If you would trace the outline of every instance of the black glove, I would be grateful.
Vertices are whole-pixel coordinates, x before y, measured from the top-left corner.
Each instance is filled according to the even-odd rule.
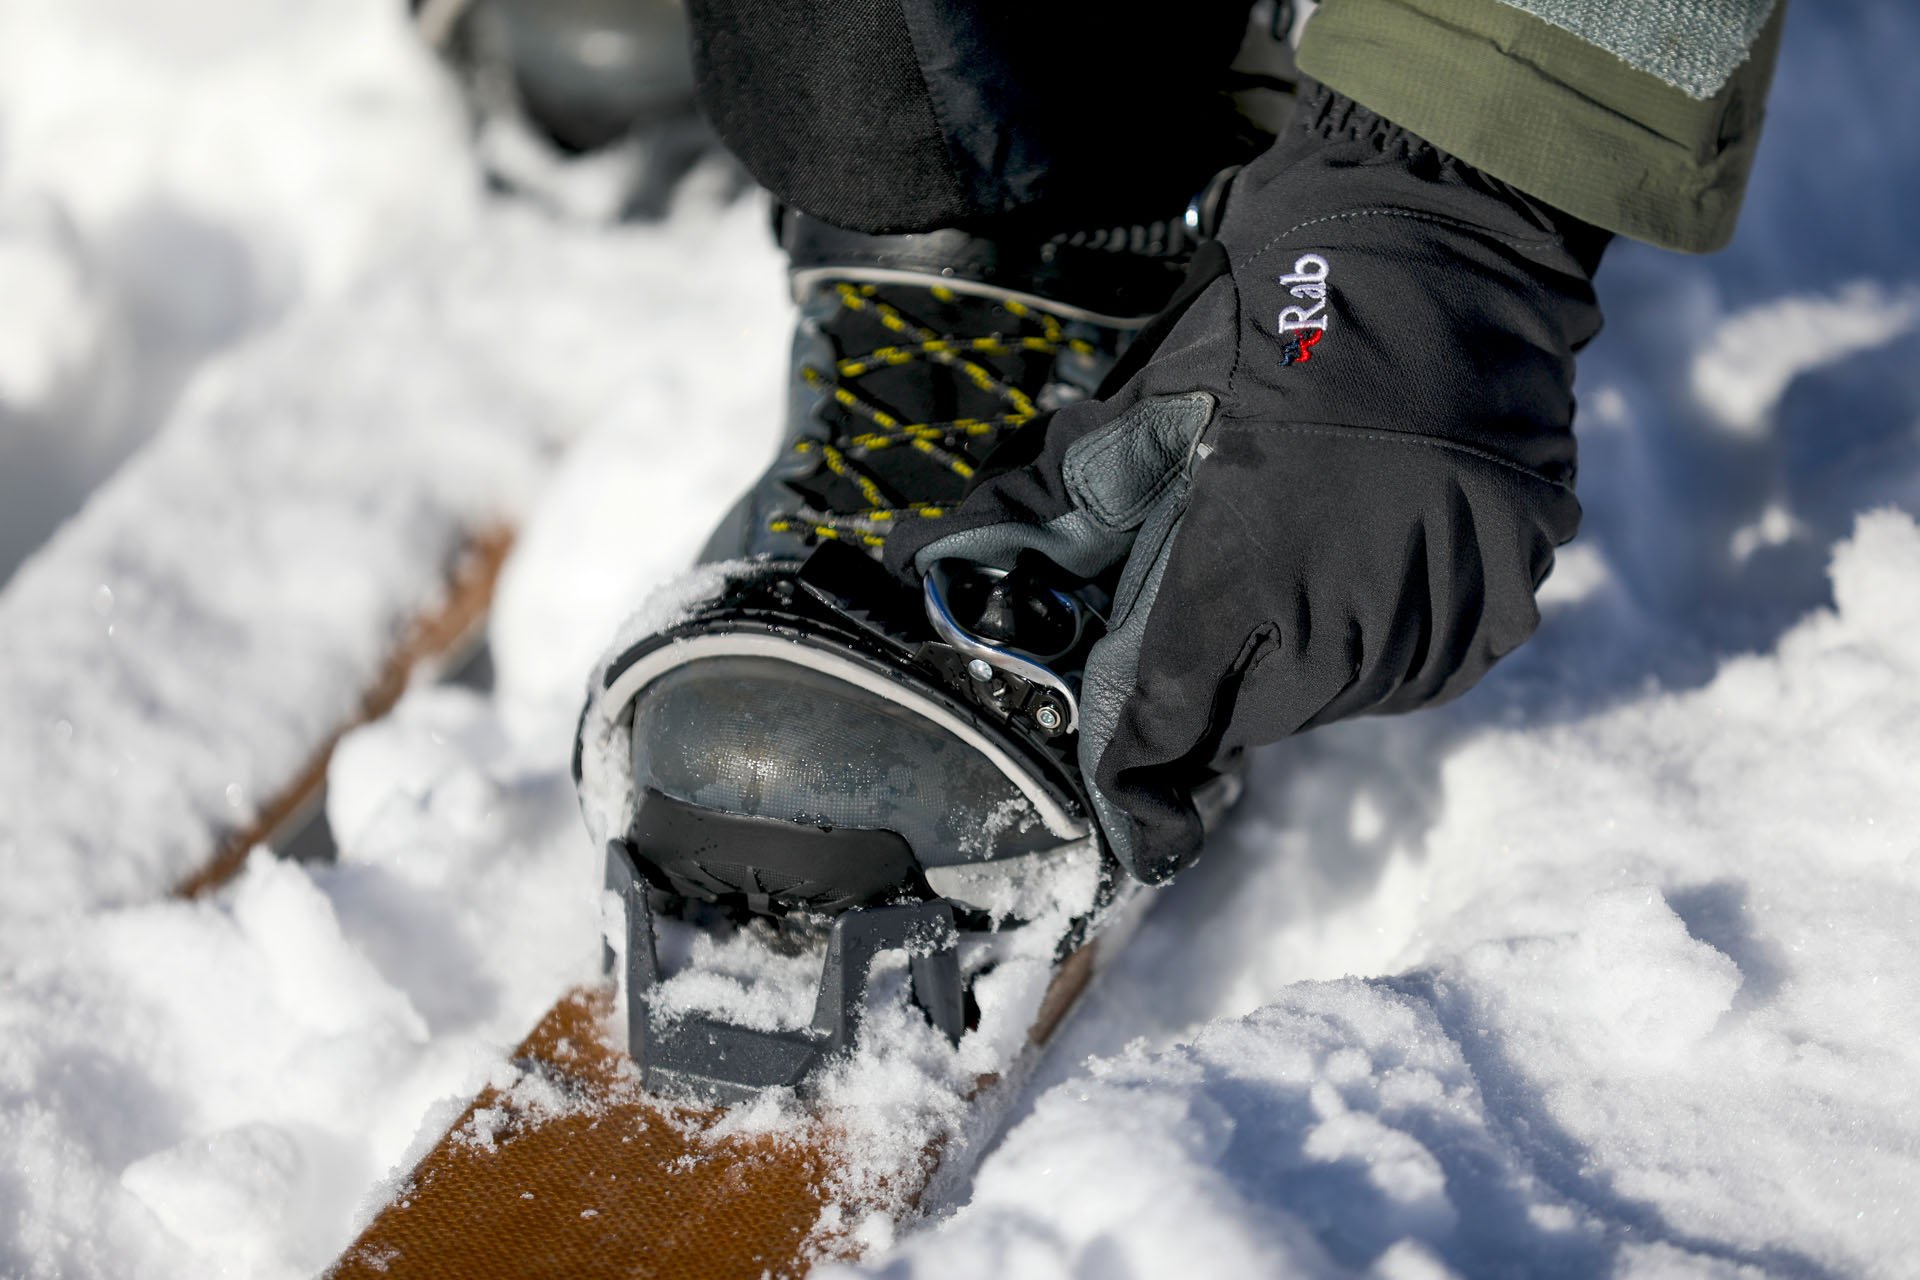
[[[1103,397],[1058,411],[1033,457],[983,482],[951,517],[897,534],[887,554],[898,569],[952,557],[1007,568],[1025,547],[1088,579],[1123,563],[1108,635],[1091,651],[1081,698],[1080,756],[1103,830],[1120,861],[1144,882],[1161,881],[1196,857],[1203,837],[1192,791],[1248,747],[1355,714],[1409,710],[1458,696],[1536,629],[1535,591],[1577,526],[1571,356],[1601,325],[1590,279],[1607,235],[1531,200],[1324,88],[1308,85],[1286,134],[1233,181],[1219,238],[1202,249],[1176,303],[1128,351]]]

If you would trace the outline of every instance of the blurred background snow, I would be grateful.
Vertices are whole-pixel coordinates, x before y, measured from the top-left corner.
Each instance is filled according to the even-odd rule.
[[[386,0],[148,3],[137,0],[8,0],[0,6],[0,533],[0,578],[81,504],[86,494],[158,428],[200,365],[291,312],[342,295],[431,240],[455,234],[477,204],[481,185],[464,148],[465,123],[457,97],[407,31],[405,11]]]
[[[316,1270],[558,989],[591,969],[593,861],[570,810],[563,755],[582,672],[622,612],[685,557],[773,440],[787,309],[759,210],[695,187],[656,228],[565,228],[485,192],[455,96],[388,0],[0,0],[0,578],[99,490],[120,542],[73,526],[0,593],[0,649],[35,723],[1,736],[0,821],[0,1152],[0,1275],[300,1275]],[[1803,0],[1793,11],[1744,221],[1730,250],[1698,260],[1618,244],[1599,277],[1608,326],[1580,364],[1583,531],[1548,584],[1541,635],[1468,698],[1436,714],[1334,727],[1261,754],[1243,811],[1086,1001],[979,1174],[872,1267],[892,1275],[1345,1274],[1911,1274],[1920,1226],[1920,624],[1920,165],[1920,13],[1900,0]],[[498,508],[524,522],[494,623],[499,696],[435,689],[346,743],[332,774],[340,865],[308,869],[261,859],[214,901],[166,901],[165,799],[184,765],[142,738],[157,706],[200,706],[207,742],[238,740],[287,682],[211,656],[202,686],[148,673],[120,647],[222,638],[262,601],[308,629],[372,619],[300,670],[337,703],[380,620],[339,573],[377,512],[432,572],[447,532],[400,490],[339,489],[356,523],[270,528],[293,545],[338,544],[318,586],[212,573],[97,596],[151,528],[154,559],[258,537],[132,501],[130,480],[325,458],[327,477],[408,476],[471,440],[455,511]],[[78,868],[52,809],[109,832]],[[211,750],[199,775],[214,803],[250,765]],[[405,443],[412,470],[381,467],[381,439]],[[58,680],[20,675],[28,658],[70,667]]]

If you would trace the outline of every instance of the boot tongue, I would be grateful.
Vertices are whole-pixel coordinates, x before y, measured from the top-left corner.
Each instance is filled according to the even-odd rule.
[[[1137,327],[1160,311],[1179,285],[1195,241],[1179,219],[1131,227],[1078,232],[1048,238],[986,237],[955,228],[898,235],[873,235],[841,229],[794,210],[782,210],[777,223],[797,299],[826,280],[947,286],[957,291],[1013,296],[1062,314],[1119,327]]]

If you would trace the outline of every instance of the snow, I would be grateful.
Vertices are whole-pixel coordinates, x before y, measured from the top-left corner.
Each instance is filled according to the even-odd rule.
[[[1853,354],[1882,346],[1910,332],[1920,318],[1920,291],[1910,287],[1892,294],[1876,281],[1856,281],[1832,297],[1800,296],[1753,308],[1718,326],[1713,342],[1698,354],[1692,366],[1693,395],[1733,434],[1760,435],[1768,427],[1767,414],[1796,377]]]
[[[779,306],[777,284],[754,284],[734,299],[685,287],[680,270],[769,275],[756,214],[743,206],[717,227],[691,228],[679,239],[560,233],[520,210],[495,210],[466,236],[384,275],[339,302],[318,303],[203,369],[161,435],[92,497],[85,511],[19,570],[0,603],[0,795],[36,797],[0,812],[0,844],[19,892],[0,913],[138,900],[184,879],[225,831],[243,827],[329,733],[350,720],[404,623],[434,598],[461,545],[477,532],[519,524],[561,448],[637,386],[675,366],[648,338],[670,324],[707,328],[761,297]],[[664,550],[685,558],[696,540],[664,538]],[[618,569],[603,599],[630,599]],[[677,424],[662,419],[655,437],[674,438]],[[661,306],[661,296],[684,298],[684,311]],[[608,625],[590,616],[585,629],[603,636]]]
[[[0,10],[0,272],[8,301],[0,335],[0,579],[156,428],[197,366],[304,304],[350,291],[473,214],[478,184],[459,146],[459,106],[400,33],[401,9],[384,1],[148,4],[140,0],[12,0]]]
[[[598,968],[600,857],[577,815],[565,756],[587,670],[635,604],[668,579],[774,444],[788,308],[760,208],[693,186],[664,226],[617,231],[561,224],[479,194],[445,94],[384,3],[14,2],[0,9],[0,414],[0,485],[31,455],[85,488],[159,430],[0,593],[0,1276],[308,1276],[333,1256],[483,1083],[524,1088],[505,1055],[557,995]],[[977,1172],[943,1178],[902,1230],[875,1216],[844,1224],[872,1253],[854,1272],[894,1277],[1163,1275],[1907,1275],[1920,1235],[1920,331],[1920,257],[1910,245],[1920,20],[1905,5],[1860,3],[1795,7],[1748,211],[1733,248],[1707,260],[1618,246],[1600,276],[1609,327],[1581,364],[1584,531],[1547,586],[1542,634],[1469,698],[1432,714],[1332,727],[1260,754],[1239,813],[1102,974],[1031,1080],[1004,1083],[1004,1123],[967,1125],[951,1086],[1011,1052],[1040,964],[1005,963],[981,984],[995,1016],[958,1054],[889,1005],[890,1051],[847,1061],[824,1092],[875,1170],[953,1128]],[[493,621],[497,694],[425,687],[341,745],[328,780],[339,864],[303,868],[257,852],[231,887],[195,903],[166,889],[335,725],[464,534],[493,520],[522,526]],[[778,1104],[729,1123],[790,1123]]]

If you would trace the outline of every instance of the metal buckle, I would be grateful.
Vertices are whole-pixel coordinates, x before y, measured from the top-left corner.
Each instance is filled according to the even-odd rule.
[[[956,619],[948,600],[951,569],[947,566],[960,562],[939,560],[923,576],[923,599],[928,620],[938,638],[965,657],[968,674],[976,681],[987,685],[998,675],[1044,690],[1048,695],[1028,703],[1027,714],[1044,733],[1051,735],[1076,732],[1078,723],[1078,697],[1070,684],[1035,655],[990,640],[963,627]],[[1055,593],[1072,610],[1076,625],[1073,638],[1064,651],[1077,645],[1084,629],[1084,607],[1070,595]],[[967,563],[967,570],[992,578],[1004,577],[1006,571]]]

